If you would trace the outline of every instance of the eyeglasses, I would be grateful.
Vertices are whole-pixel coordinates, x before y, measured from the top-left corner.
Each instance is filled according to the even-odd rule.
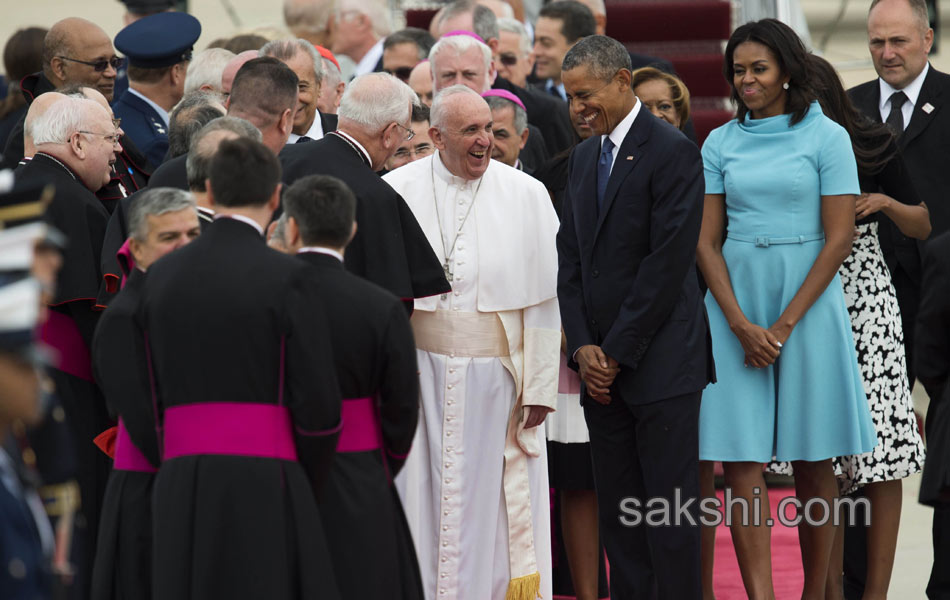
[[[402,125],[397,122],[393,122],[400,128],[403,129],[406,133],[405,141],[410,141],[414,138],[415,134],[413,130]]]
[[[122,119],[117,117],[113,117],[112,121],[115,128],[117,131],[120,127],[121,121]]]
[[[113,145],[119,145],[120,136],[117,132],[112,134],[107,134],[103,133],[84,130],[79,130],[78,133],[83,134],[102,136],[106,141],[108,141]]]
[[[416,146],[400,147],[394,154],[394,158],[403,159],[413,157],[423,158],[432,153],[432,145],[423,143]]]
[[[123,60],[115,56],[109,59],[101,59],[94,61],[86,61],[63,56],[58,56],[60,59],[78,63],[90,66],[97,72],[103,72],[110,66],[116,71],[123,64]]]
[[[395,69],[385,69],[384,71],[389,74],[399,79],[404,82],[407,82],[412,71],[414,67],[403,66]]]
[[[586,103],[593,97],[612,83],[613,83],[613,76],[605,84],[595,90],[588,92],[581,92],[573,95],[569,94],[567,96],[567,101],[569,105],[578,101],[582,103]]]
[[[509,67],[516,65],[518,61],[518,57],[514,53],[507,52],[499,54],[499,59],[502,64]]]

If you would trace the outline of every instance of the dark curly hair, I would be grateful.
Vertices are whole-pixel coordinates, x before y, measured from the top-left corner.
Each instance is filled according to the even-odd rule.
[[[726,46],[723,67],[723,73],[731,89],[731,97],[737,108],[737,116],[740,121],[744,119],[749,110],[741,99],[734,85],[734,51],[740,44],[747,42],[756,42],[766,46],[777,59],[781,73],[789,77],[786,106],[786,113],[792,114],[790,123],[794,125],[802,120],[808,111],[810,105],[816,98],[814,91],[807,50],[798,36],[790,27],[775,19],[763,19],[740,26],[732,34]]]

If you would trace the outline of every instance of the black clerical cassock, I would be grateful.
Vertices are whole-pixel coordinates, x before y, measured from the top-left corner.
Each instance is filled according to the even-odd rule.
[[[425,297],[448,292],[451,288],[445,278],[441,264],[403,198],[379,177],[372,169],[367,156],[348,139],[345,133],[334,132],[317,141],[285,146],[279,156],[282,166],[284,183],[288,186],[298,179],[307,175],[322,174],[339,177],[357,196],[357,233],[346,250],[345,265],[348,270],[382,287],[403,300]]]
[[[154,476],[161,459],[156,432],[156,419],[147,367],[143,329],[137,313],[145,273],[133,268],[125,285],[101,317],[93,342],[93,368],[111,414],[119,419],[113,468],[104,496],[92,582],[92,597],[98,600],[120,600],[126,598],[139,598],[146,600],[151,597],[151,550],[152,534],[151,499]]]
[[[159,600],[198,600],[208,598],[290,600],[313,598],[339,599],[321,521],[311,486],[320,488],[332,459],[340,426],[340,400],[324,311],[310,266],[267,248],[259,228],[236,218],[221,217],[195,241],[161,259],[148,270],[142,310],[163,430],[163,461],[156,479],[153,497],[154,541],[153,597]]]
[[[364,600],[421,600],[424,596],[411,535],[392,479],[402,466],[410,448],[418,419],[419,393],[415,345],[408,317],[399,299],[378,286],[347,272],[335,256],[307,250],[296,256],[314,266],[329,323],[338,380],[343,397],[343,427],[331,473],[318,500],[332,554],[333,566],[342,596]]]

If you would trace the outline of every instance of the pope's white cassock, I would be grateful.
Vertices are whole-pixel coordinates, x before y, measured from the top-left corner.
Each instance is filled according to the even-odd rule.
[[[480,179],[468,181],[451,174],[437,153],[388,173],[384,178],[406,200],[440,260],[446,260],[453,290],[449,294],[416,300],[412,319],[420,373],[422,411],[412,450],[396,482],[415,542],[427,600],[534,600],[536,591],[548,599],[552,597],[549,498],[544,426],[524,430],[522,405],[539,405],[554,408],[557,396],[560,326],[556,294],[557,255],[554,241],[559,224],[546,189],[529,175],[493,160]]]

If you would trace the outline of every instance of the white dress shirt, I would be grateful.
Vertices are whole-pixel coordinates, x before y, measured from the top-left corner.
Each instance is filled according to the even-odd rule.
[[[345,261],[343,255],[337,251],[326,247],[317,247],[309,246],[300,248],[297,252],[297,254],[306,253],[317,253],[332,256],[341,262]]]
[[[324,132],[322,128],[321,114],[318,110],[315,114],[314,120],[309,130],[304,135],[312,140],[318,140],[324,138]],[[288,144],[295,144],[302,136],[292,133],[291,133],[288,139]]]
[[[354,70],[354,78],[364,74],[373,72],[377,64],[383,56],[383,50],[384,38],[380,38],[358,62]]]
[[[239,221],[251,226],[263,237],[265,232],[263,227],[259,223],[248,217],[236,214],[215,214],[214,218],[215,222],[219,219],[231,219]]]
[[[882,122],[886,122],[891,110],[890,96],[897,91],[903,91],[907,97],[907,101],[902,105],[901,110],[905,130],[909,123],[918,100],[923,83],[929,70],[929,63],[927,63],[919,75],[909,84],[901,90],[896,89],[879,77],[880,94],[879,108]]]
[[[166,128],[169,127],[169,114],[166,110],[138,91],[130,87],[127,91],[143,100],[157,112],[166,126]]]

